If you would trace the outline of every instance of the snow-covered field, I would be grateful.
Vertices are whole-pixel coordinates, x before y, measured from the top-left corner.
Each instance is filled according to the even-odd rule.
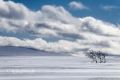
[[[5,56],[1,56],[0,59],[0,80],[120,80],[120,58],[118,57],[107,57],[107,63],[91,63],[91,60],[87,58],[83,57],[79,57],[63,56],[38,56],[40,57],[32,56],[8,56],[10,57]]]

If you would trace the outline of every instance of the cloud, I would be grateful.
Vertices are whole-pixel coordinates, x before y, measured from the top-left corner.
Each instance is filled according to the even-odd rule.
[[[25,19],[25,17],[28,17],[29,13],[29,11],[24,5],[19,3],[15,3],[11,1],[6,2],[1,0],[0,3],[0,15],[3,17],[13,19]]]
[[[69,7],[76,10],[89,9],[89,8],[84,5],[80,2],[73,1],[69,3]]]
[[[72,51],[74,47],[75,48],[80,47],[78,46],[80,45],[75,42],[68,41],[64,40],[60,40],[57,42],[47,42],[41,38],[38,38],[33,40],[27,39],[21,40],[17,38],[13,37],[4,37],[0,36],[0,45],[3,46],[16,46],[27,47],[39,49],[39,50],[52,51],[60,53],[63,52],[61,53],[68,52],[72,52],[70,51],[74,52]]]
[[[79,54],[83,56],[86,52],[87,54],[87,51],[92,49],[95,50],[103,50],[101,51],[106,52],[110,54],[117,54],[117,56],[120,52],[119,47],[120,49],[120,42],[114,41],[108,40],[110,41],[106,40],[99,41],[93,40],[79,40],[73,41],[61,40],[54,42],[47,42],[41,38],[37,38],[33,40],[27,39],[20,40],[20,39],[13,37],[4,37],[0,36],[0,45],[3,46],[17,46],[26,47],[33,48],[46,51],[53,52],[62,53],[66,53],[66,54],[68,53],[72,55]]]
[[[118,9],[120,7],[116,6],[111,6],[109,5],[105,6],[101,5],[101,8],[105,10],[107,10]]]
[[[52,51],[56,52],[65,53],[79,54],[85,53],[90,49],[96,50],[100,50],[100,49],[105,52],[107,51],[110,54],[119,54],[120,52],[120,33],[119,35],[120,30],[117,26],[108,22],[105,22],[103,21],[90,16],[79,18],[73,16],[65,9],[61,6],[47,5],[43,5],[40,10],[36,11],[29,10],[27,7],[20,3],[16,3],[12,1],[4,1],[0,0],[0,31],[5,31],[10,33],[11,32],[15,33],[26,32],[30,35],[36,36],[39,37],[34,40],[27,39],[21,40],[17,38],[13,37],[4,37],[0,36],[0,45],[3,46],[9,46],[7,45],[16,46],[31,47],[42,50],[48,51]],[[59,40],[55,42],[47,42],[41,38],[43,38],[44,37],[56,37],[64,39],[68,38],[69,39],[73,39],[74,41],[63,40]]]

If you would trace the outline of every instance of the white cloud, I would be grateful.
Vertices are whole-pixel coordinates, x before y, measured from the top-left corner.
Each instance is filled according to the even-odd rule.
[[[59,52],[76,53],[85,53],[90,49],[108,51],[108,53],[115,54],[119,54],[120,52],[120,33],[119,35],[120,29],[118,29],[116,25],[96,19],[90,16],[82,18],[77,18],[71,15],[68,11],[63,8],[65,7],[60,6],[46,5],[42,6],[41,10],[35,12],[30,10],[26,7],[20,3],[15,3],[12,1],[8,1],[6,2],[1,0],[0,3],[0,30],[2,31],[18,33],[24,31],[28,32],[31,36],[31,34],[35,36],[42,37],[57,37],[70,38],[75,40],[74,42],[65,40],[60,40],[57,42],[47,42],[41,38],[38,38],[34,40],[30,40],[28,39],[22,40],[12,37],[4,37],[0,36],[0,45],[3,46],[11,45],[12,46],[18,46],[31,47],[36,48],[42,50]]]
[[[107,10],[118,9],[120,7],[116,6],[113,6],[109,5],[105,6],[101,5],[101,8],[105,10]]]
[[[18,3],[15,3],[11,1],[6,2],[1,0],[0,3],[0,15],[5,18],[16,19],[26,19],[24,18],[29,17],[29,13],[30,14],[28,9],[22,4]]]
[[[61,40],[54,42],[47,42],[44,40],[40,38],[35,39],[33,40],[27,39],[21,40],[17,38],[13,37],[4,37],[0,36],[0,45],[3,46],[15,46],[28,47],[37,49],[47,51],[61,53],[71,53],[71,55],[78,54],[84,55],[82,54],[87,53],[87,51],[91,49],[96,50],[103,50],[101,51],[106,52],[112,54],[119,54],[120,52],[119,47],[120,49],[120,42],[108,40],[103,40],[99,41],[95,40],[79,40],[73,41],[75,42],[65,40]]]
[[[89,9],[89,8],[84,5],[80,2],[73,1],[69,3],[69,7],[76,10]]]
[[[57,42],[47,42],[44,40],[40,38],[38,38],[34,40],[27,39],[21,40],[17,38],[13,37],[4,37],[0,36],[0,45],[3,46],[15,46],[30,47],[35,48],[41,50],[49,51],[60,52],[58,53],[63,52],[69,52],[73,50],[73,48],[75,48],[80,47],[78,46],[80,45],[75,42],[68,41],[64,40],[60,40]]]

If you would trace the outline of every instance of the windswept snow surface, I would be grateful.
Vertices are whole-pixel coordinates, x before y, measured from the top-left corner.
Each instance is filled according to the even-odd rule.
[[[120,80],[120,58],[118,57],[107,57],[107,63],[91,63],[91,60],[87,58],[83,57],[79,57],[63,56],[1,56],[0,59],[0,80]]]

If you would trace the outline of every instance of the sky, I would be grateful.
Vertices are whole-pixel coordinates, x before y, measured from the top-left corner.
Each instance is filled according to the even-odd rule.
[[[119,51],[120,45],[120,30],[119,26],[120,22],[120,0],[63,0],[12,0],[0,0],[0,46],[17,46],[30,47],[42,50],[48,51],[52,51],[60,53],[70,53],[73,55],[81,55],[87,53],[87,51],[92,50],[96,50],[96,51],[100,50],[109,54],[120,54],[120,49]]]

